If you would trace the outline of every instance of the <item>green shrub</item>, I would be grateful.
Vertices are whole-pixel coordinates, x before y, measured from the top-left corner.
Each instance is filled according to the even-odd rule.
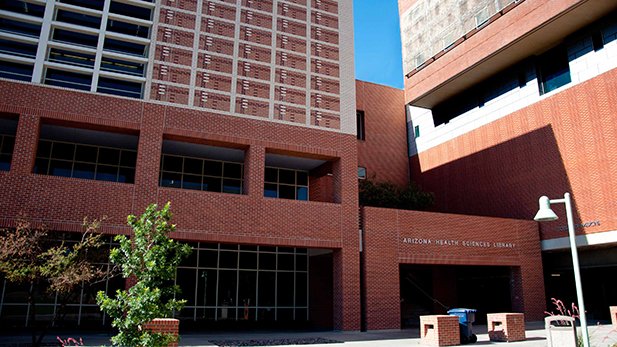
[[[97,294],[97,301],[103,310],[113,318],[112,325],[120,330],[112,339],[113,344],[128,347],[163,347],[174,341],[180,340],[177,336],[150,331],[143,328],[145,324],[156,318],[171,318],[174,310],[181,310],[187,301],[174,299],[173,295],[180,292],[179,286],[167,284],[174,280],[176,269],[182,259],[192,252],[192,247],[171,240],[167,235],[175,230],[175,225],[168,223],[173,215],[169,212],[170,203],[158,212],[156,204],[148,206],[145,213],[139,218],[131,215],[126,219],[133,230],[132,239],[122,235],[114,239],[120,242],[120,247],[112,250],[110,260],[121,267],[124,278],[134,277],[138,282],[128,290],[117,290],[115,298],[110,298],[102,291]]]

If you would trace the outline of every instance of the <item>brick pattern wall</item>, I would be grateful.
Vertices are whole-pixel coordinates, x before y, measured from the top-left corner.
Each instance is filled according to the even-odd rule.
[[[525,332],[525,319],[523,313],[497,313],[493,314],[488,314],[487,317],[488,332],[489,338],[492,341],[510,342],[523,341],[526,339]]]
[[[617,82],[617,70],[612,70],[601,75],[548,97],[534,104],[410,158],[412,179],[420,182],[426,190],[433,191],[437,197],[436,211],[524,219],[531,220],[537,211],[539,197],[545,195],[555,199],[562,197],[565,192],[572,193],[575,224],[590,224],[575,229],[577,235],[617,230],[616,202],[617,184],[612,178],[617,170],[617,146],[613,145],[615,123],[617,119],[617,91],[613,87]],[[567,237],[567,231],[559,228],[566,225],[565,208],[560,207],[553,209],[559,217],[559,222],[541,222],[541,240]],[[599,221],[599,225],[589,223]]]
[[[546,307],[538,227],[536,222],[517,220],[413,211],[363,207],[363,256],[365,267],[364,277],[367,329],[400,329],[399,274],[399,264],[466,265],[508,266],[514,269],[511,278],[512,307],[515,312],[525,313],[525,317],[531,321],[543,320]],[[457,241],[458,244],[439,243],[438,240]],[[503,246],[512,243],[513,247]]]
[[[457,316],[441,315],[433,315],[429,316],[420,316],[421,342],[422,345],[431,346],[456,346],[460,345],[460,334],[459,319]]]
[[[407,163],[406,123],[404,103],[404,95],[402,90],[356,80],[356,104],[357,110],[364,111],[365,140],[357,140],[358,166],[366,168],[368,178],[375,173],[377,181],[390,181],[399,185],[405,185],[409,179],[409,169]]]
[[[163,204],[171,200],[177,230],[172,237],[180,240],[294,247],[328,248],[334,250],[333,295],[336,299],[332,307],[334,328],[344,330],[360,330],[358,222],[357,218],[356,139],[353,135],[218,114],[149,102],[26,83],[0,80],[0,113],[20,114],[11,171],[0,174],[0,206],[4,207],[0,216],[0,226],[11,226],[22,211],[37,225],[45,223],[52,229],[64,231],[81,231],[83,217],[108,216],[100,231],[109,234],[127,234],[126,215],[143,213],[146,206],[152,203]],[[32,174],[39,130],[42,122],[88,129],[137,134],[139,139],[135,184],[127,184]],[[159,168],[163,138],[207,145],[223,144],[245,150],[245,195],[240,195],[195,191],[159,187]],[[330,202],[293,201],[263,197],[263,180],[266,150],[335,161],[330,191]]]
[[[150,322],[144,324],[144,328],[153,332],[163,333],[167,335],[179,336],[179,320],[175,319],[167,318],[157,318]],[[177,347],[179,342],[173,342],[168,345],[168,347]]]
[[[340,95],[341,75],[340,66],[342,61],[347,61],[352,53],[346,51],[347,57],[339,56],[341,38],[351,30],[348,12],[339,12],[339,3],[331,1],[282,0],[236,1],[179,0],[162,2],[157,8],[154,28],[157,37],[152,49],[153,58],[146,87],[146,97],[151,100],[228,115],[258,117],[278,122],[353,132],[352,95],[347,93],[342,100]],[[251,83],[269,83],[277,93],[265,89],[258,93],[247,93],[243,85],[247,80]],[[310,115],[317,112],[328,112],[328,121],[315,121]],[[281,104],[291,107],[297,106],[291,114],[281,114],[279,106]],[[293,86],[301,89],[287,92],[279,93],[287,86]],[[213,82],[215,77],[226,80],[218,84]],[[212,92],[218,92],[216,98],[209,97]],[[340,122],[343,114],[349,121]],[[340,25],[343,17],[346,25]]]

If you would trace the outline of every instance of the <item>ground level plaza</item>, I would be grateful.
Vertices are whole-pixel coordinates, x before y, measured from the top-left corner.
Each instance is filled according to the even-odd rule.
[[[252,332],[237,332],[181,333],[181,340],[178,346],[215,346],[209,341],[248,340],[271,340],[321,338],[339,341],[342,343],[326,344],[314,344],[308,346],[321,347],[335,347],[339,346],[358,347],[403,347],[420,345],[419,328],[395,331],[379,332],[311,332],[305,331],[283,332],[268,331]],[[500,345],[534,347],[547,347],[547,342],[543,322],[526,323],[526,341],[507,343],[489,341],[486,326],[480,325],[474,325],[473,327],[478,336],[478,341],[475,345]],[[617,342],[617,333],[610,333],[612,327],[608,326],[590,327],[592,345],[609,345]],[[82,337],[85,346],[97,346],[109,344],[110,334],[98,334],[75,332],[66,332],[58,335],[64,339],[71,337]],[[23,335],[3,335],[3,343],[13,343],[28,342],[29,336]],[[57,342],[55,334],[50,334],[44,341]],[[610,337],[604,340],[606,336]]]

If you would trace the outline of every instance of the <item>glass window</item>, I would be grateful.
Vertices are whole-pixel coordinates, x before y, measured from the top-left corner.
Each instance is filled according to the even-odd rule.
[[[17,21],[5,18],[0,18],[0,30],[7,31],[15,33],[22,34],[26,36],[39,37],[41,28],[40,24],[29,23],[25,22]]]
[[[51,62],[63,63],[64,64],[77,66],[90,67],[90,68],[94,66],[95,59],[95,55],[86,54],[52,48],[51,47],[48,60]]]
[[[266,183],[264,185],[264,197],[280,198],[285,199],[309,201],[309,186],[308,188],[309,175],[308,171],[302,171],[287,169],[269,167],[265,167],[265,172],[264,179]]]
[[[0,77],[17,80],[26,81],[31,81],[32,77],[33,67],[32,65],[28,65],[15,63],[4,61],[0,61]]]
[[[36,56],[37,46],[35,45],[14,41],[4,40],[6,39],[0,39],[0,53],[2,53],[19,56],[32,58]]]
[[[161,158],[161,186],[215,192],[220,192],[234,194],[242,194],[243,177],[243,164],[238,163],[207,160],[197,158],[176,156],[164,154]],[[171,183],[172,178],[176,183]]]
[[[147,46],[145,45],[132,42],[127,42],[109,38],[105,38],[104,49],[107,50],[139,56],[145,57],[147,53]]]
[[[365,179],[366,177],[366,168],[362,167],[358,167],[358,178],[361,179]]]
[[[122,80],[118,80],[102,77],[100,77],[98,85],[97,92],[121,96],[136,98],[142,98],[142,83],[132,82]]]
[[[151,10],[147,8],[131,5],[114,1],[111,1],[109,12],[146,20],[151,20]]]
[[[364,112],[362,111],[358,111],[356,112],[357,120],[357,139],[360,140],[365,140],[365,123]]]
[[[90,75],[59,70],[51,69],[47,69],[45,77],[44,84],[52,85],[57,86],[69,88],[89,91],[91,88],[91,84],[92,76]]]
[[[52,37],[54,41],[65,42],[87,47],[96,48],[98,44],[98,36],[91,35],[75,32],[70,31],[62,29],[53,29],[53,33]]]
[[[120,73],[133,75],[143,77],[145,69],[145,65],[141,63],[137,63],[103,57],[101,63],[101,70]]]
[[[61,22],[94,28],[99,29],[101,22],[101,18],[93,16],[77,13],[58,9],[56,15],[56,20]]]
[[[136,151],[113,148],[39,139],[35,162],[34,173],[39,174],[106,181],[126,183],[134,183],[136,160]],[[122,153],[124,160],[119,159]]]
[[[26,15],[40,17],[41,19],[44,15],[45,6],[34,4],[18,0],[0,0],[0,8],[4,10],[22,14]]]
[[[544,94],[554,90],[571,82],[571,78],[568,57],[566,49],[564,45],[560,45],[540,55],[538,59],[538,66],[541,77],[539,81],[540,83],[540,95]]]
[[[15,137],[10,135],[0,135],[0,171],[10,171],[11,164],[13,151],[14,147]]]
[[[102,11],[104,6],[104,1],[102,0],[60,0],[60,2],[82,7],[89,8]]]
[[[150,28],[146,26],[142,26],[130,23],[109,19],[107,26],[107,31],[116,32],[128,35],[140,37],[144,38],[148,38],[149,34]]]

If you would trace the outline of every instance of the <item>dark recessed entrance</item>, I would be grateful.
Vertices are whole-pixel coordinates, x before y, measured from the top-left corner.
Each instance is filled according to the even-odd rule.
[[[419,326],[419,317],[423,315],[444,314],[450,309],[460,307],[477,309],[476,323],[486,323],[486,313],[511,312],[510,268],[502,266],[452,266],[430,265],[414,265],[400,264],[401,311],[401,324],[402,328]]]

